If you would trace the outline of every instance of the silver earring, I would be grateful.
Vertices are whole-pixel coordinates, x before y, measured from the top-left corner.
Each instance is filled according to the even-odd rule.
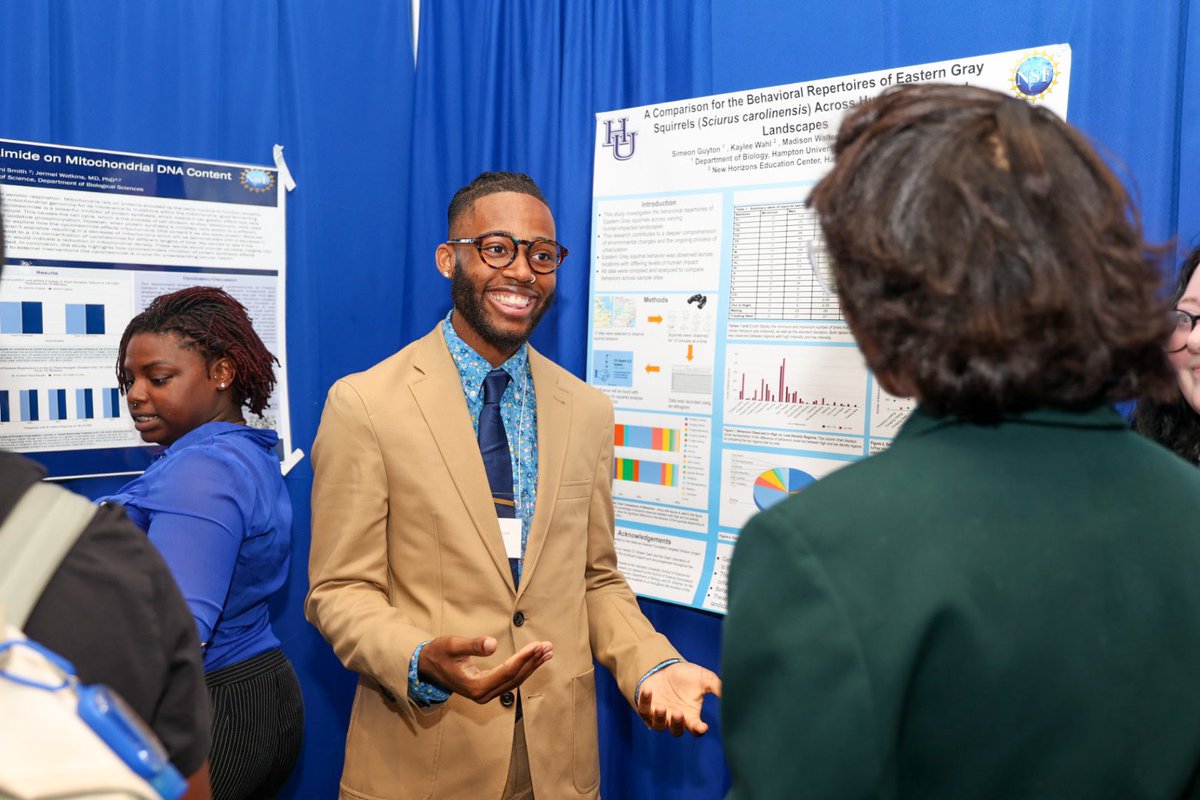
[[[534,274],[534,276],[533,274],[528,282],[530,284],[536,283],[535,282],[537,278],[536,274]]]
[[[226,384],[222,383],[220,384],[219,385],[219,389],[222,390],[226,389]]]
[[[442,273],[444,277],[449,277],[449,272],[447,271],[443,271]]]

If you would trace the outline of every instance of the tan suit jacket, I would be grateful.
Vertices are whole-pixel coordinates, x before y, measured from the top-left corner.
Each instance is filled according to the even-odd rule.
[[[644,672],[679,653],[647,622],[616,565],[611,497],[614,412],[606,397],[530,349],[529,358],[537,399],[539,463],[537,497],[519,589],[514,587],[460,378],[439,328],[369,370],[341,379],[330,391],[313,451],[312,546],[306,616],[325,635],[344,664],[361,675],[350,722],[341,787],[345,798],[499,798],[504,788],[513,737],[516,707],[496,700],[481,705],[457,695],[426,714],[407,699],[408,665],[417,644],[443,634],[495,636],[499,650],[483,664],[496,665],[529,642],[553,641],[555,657],[531,676],[520,689],[533,785],[538,798],[597,797],[599,774],[593,655],[612,672],[629,700]]]

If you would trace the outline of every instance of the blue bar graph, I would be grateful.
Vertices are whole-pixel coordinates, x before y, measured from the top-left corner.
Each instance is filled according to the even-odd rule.
[[[43,334],[43,322],[42,303],[33,301],[6,301],[0,303],[0,333],[13,334]]]
[[[105,307],[101,304],[88,304],[85,306],[86,312],[86,325],[88,334],[105,334]]]
[[[11,421],[9,401],[9,392],[6,390],[0,390],[0,423],[9,422]]]
[[[34,389],[20,390],[21,416],[21,420],[26,422],[39,420],[38,405],[38,390]]]
[[[85,334],[87,330],[85,305],[81,304],[66,304],[66,332],[69,334]]]
[[[105,308],[103,304],[66,304],[66,333],[71,334],[83,334],[92,335],[105,333]]]
[[[49,411],[49,418],[52,420],[63,420],[67,419],[66,389],[52,389],[48,391]]]
[[[22,302],[22,333],[29,334],[39,334],[43,333],[42,302]]]
[[[21,302],[0,302],[0,333],[11,334],[22,332],[21,317]]]
[[[84,389],[76,389],[76,419],[94,419],[94,409],[93,390],[89,388]]]
[[[101,390],[103,401],[103,410],[105,418],[117,418],[120,413],[120,408],[119,393],[117,388],[106,388]]]

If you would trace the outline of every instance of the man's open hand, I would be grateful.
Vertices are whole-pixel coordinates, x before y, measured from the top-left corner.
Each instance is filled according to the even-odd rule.
[[[710,727],[701,718],[701,708],[704,696],[711,693],[720,698],[721,681],[715,673],[698,665],[686,662],[679,662],[668,666],[649,676],[642,683],[638,696],[637,711],[647,726],[655,730],[669,729],[672,735],[678,737],[686,730],[695,736],[703,735]]]
[[[418,666],[419,673],[428,681],[480,703],[486,703],[503,692],[515,689],[537,669],[553,657],[553,644],[546,641],[528,644],[501,664],[490,669],[482,670],[475,666],[474,658],[493,655],[498,644],[493,637],[471,637],[447,635],[434,638],[421,651]]]

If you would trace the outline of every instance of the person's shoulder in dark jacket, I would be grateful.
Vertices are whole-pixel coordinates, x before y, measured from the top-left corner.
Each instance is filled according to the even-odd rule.
[[[204,679],[202,656],[193,618],[165,563],[143,532],[129,521],[119,506],[102,506],[52,577],[24,627],[24,634],[72,662],[82,683],[103,683],[117,691],[160,737],[174,765],[185,775],[191,775],[205,762],[210,748],[211,711]],[[0,519],[6,517],[26,489],[44,476],[40,466],[17,455],[0,451]]]

